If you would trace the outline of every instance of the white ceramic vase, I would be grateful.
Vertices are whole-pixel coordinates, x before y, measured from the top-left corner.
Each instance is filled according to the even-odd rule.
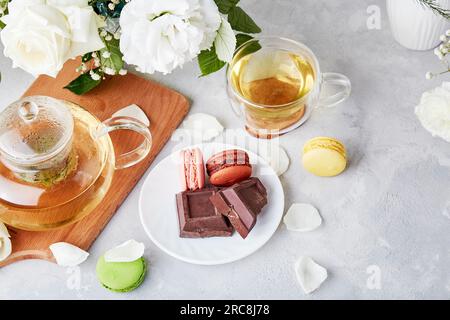
[[[438,46],[441,42],[439,38],[446,30],[450,29],[450,21],[435,13],[430,9],[422,5],[416,0],[386,0],[386,4],[392,32],[395,39],[402,45],[407,48],[414,50],[428,50]],[[450,8],[450,0],[436,0],[444,8]]]

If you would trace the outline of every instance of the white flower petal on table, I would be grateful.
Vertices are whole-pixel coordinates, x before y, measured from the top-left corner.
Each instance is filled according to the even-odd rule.
[[[71,244],[63,242],[59,242],[53,244],[49,247],[52,253],[55,258],[58,265],[66,267],[73,267],[78,265],[82,263],[86,260],[89,255],[89,253]]]
[[[119,110],[112,115],[112,117],[129,117],[134,118],[145,124],[147,127],[150,126],[150,121],[146,114],[145,113],[138,105],[134,104],[133,104]]]
[[[289,157],[283,147],[281,147],[278,143],[268,142],[264,142],[259,144],[258,154],[265,160],[266,160],[276,173],[279,177],[283,174],[288,170],[290,163]]]
[[[194,138],[198,138],[202,141],[208,141],[218,136],[223,132],[224,128],[219,122],[216,118],[208,114],[202,113],[197,113],[189,115],[182,123],[182,128],[188,131]]]
[[[116,247],[110,250],[105,253],[104,258],[106,262],[131,262],[136,260],[142,257],[144,253],[145,249],[144,244],[131,239]]]
[[[5,225],[1,222],[0,223],[0,261],[4,260],[11,254],[12,250],[12,246],[10,238],[10,235]]]
[[[311,231],[317,229],[322,223],[322,219],[320,215],[318,210],[310,204],[300,203],[294,203],[290,207],[283,220],[288,230],[294,231],[305,232]]]
[[[311,293],[320,287],[323,282],[327,279],[328,275],[327,270],[323,267],[318,264],[312,259],[309,257],[303,256],[298,259],[295,265],[295,270],[297,278],[306,295]]]
[[[218,57],[221,61],[228,62],[232,60],[236,46],[236,37],[232,28],[229,22],[222,18],[220,27],[219,28],[214,42],[216,53]]]
[[[2,235],[0,235],[0,261],[1,261],[5,260],[11,253],[12,251],[12,246],[11,241],[9,237],[5,237]]]
[[[4,223],[0,222],[0,238],[3,237],[11,238],[10,237],[10,235],[6,226]]]
[[[450,82],[443,82],[441,86],[423,93],[420,103],[415,109],[416,115],[424,128],[430,132],[433,136],[437,136],[449,142],[450,142]]]

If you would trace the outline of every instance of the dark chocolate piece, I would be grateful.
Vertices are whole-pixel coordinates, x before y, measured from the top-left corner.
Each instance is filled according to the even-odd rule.
[[[232,235],[233,229],[223,215],[220,214],[210,201],[209,198],[218,192],[218,188],[214,187],[207,187],[207,188],[194,191],[186,191],[176,195],[176,199],[180,230],[180,237],[193,238],[199,238],[220,236],[224,237]]]
[[[231,224],[242,237],[246,238],[256,223],[257,216],[261,211],[263,207],[267,204],[267,193],[265,188],[258,178],[252,178],[236,184],[228,188],[220,190],[209,198],[219,212],[228,218]]]
[[[248,209],[252,211],[257,216],[262,210],[265,205],[267,205],[267,193],[266,189],[262,183],[259,178],[253,177],[245,181],[236,184],[232,187],[238,195],[246,204]],[[226,193],[230,191],[225,190]]]

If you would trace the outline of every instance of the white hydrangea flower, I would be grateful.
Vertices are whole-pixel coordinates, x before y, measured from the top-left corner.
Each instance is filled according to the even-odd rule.
[[[161,72],[165,74],[169,73],[197,56],[201,50],[208,49],[212,46],[221,22],[221,18],[217,6],[213,0],[133,0],[126,5],[122,11],[120,20],[121,30],[120,48],[124,56],[124,60],[129,64],[136,65],[141,72],[148,73]]]

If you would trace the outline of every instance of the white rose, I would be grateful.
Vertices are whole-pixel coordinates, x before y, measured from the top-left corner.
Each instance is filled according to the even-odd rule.
[[[101,49],[104,45],[98,33],[98,29],[101,23],[98,17],[88,4],[88,0],[16,0],[9,3],[9,14],[0,19],[7,25],[0,33],[1,40],[4,46],[4,55],[12,59],[14,67],[18,67],[36,76],[43,74],[55,77],[68,59],[93,51]]]
[[[203,50],[211,47],[221,23],[221,18],[214,0],[133,0],[124,7],[121,14],[120,23],[122,31],[120,43],[120,48],[127,63],[136,65],[141,72],[150,73],[157,71],[166,74],[194,58]]]
[[[438,136],[450,142],[450,82],[444,82],[441,87],[436,88],[423,94],[421,100],[420,104],[416,107],[415,112],[422,125],[434,136]]]

